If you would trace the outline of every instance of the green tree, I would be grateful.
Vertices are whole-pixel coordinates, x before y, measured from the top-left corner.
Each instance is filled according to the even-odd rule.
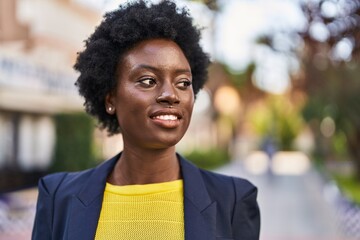
[[[325,146],[330,139],[321,135],[320,126],[325,117],[329,117],[334,121],[336,129],[334,134],[344,134],[349,153],[357,168],[358,174],[360,178],[360,82],[359,76],[360,72],[359,60],[360,50],[360,2],[351,0],[311,0],[301,2],[301,7],[307,22],[306,27],[300,32],[289,31],[286,35],[301,45],[293,45],[286,54],[296,55],[300,61],[301,69],[299,74],[293,77],[293,90],[307,93],[307,102],[303,111],[304,117],[312,128],[317,140],[317,146]],[[276,51],[283,51],[277,48],[276,39],[276,32],[262,37],[260,42]],[[323,153],[329,149],[324,149]]]
[[[328,116],[334,120],[336,128],[335,133],[345,133],[347,145],[351,158],[357,166],[358,175],[360,176],[360,77],[360,67],[358,63],[360,50],[360,2],[347,0],[341,1],[324,0],[320,1],[310,1],[302,6],[305,15],[308,22],[306,30],[298,35],[304,40],[305,48],[301,57],[304,74],[302,78],[298,79],[296,86],[304,90],[308,94],[309,99],[304,110],[304,115],[306,119],[314,124],[313,128],[319,129],[319,125],[324,118]],[[316,35],[315,29],[322,28],[325,34],[322,38]]]
[[[285,95],[268,95],[264,100],[262,104],[255,105],[248,111],[247,118],[253,129],[259,136],[266,137],[271,137],[276,143],[278,150],[294,150],[293,144],[296,137],[297,137],[303,126],[303,121],[300,115],[298,107],[289,100],[289,96]]]
[[[56,141],[52,171],[76,171],[85,169],[94,166],[96,162],[96,158],[94,152],[93,134],[94,128],[94,122],[90,117],[83,113],[73,113],[69,114],[59,114],[55,116],[56,132],[57,137]]]

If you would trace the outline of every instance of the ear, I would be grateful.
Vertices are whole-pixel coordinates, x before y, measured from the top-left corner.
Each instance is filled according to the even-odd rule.
[[[115,102],[114,97],[112,93],[108,93],[105,97],[105,108],[107,113],[111,115],[113,115],[114,114],[116,109],[115,108]]]

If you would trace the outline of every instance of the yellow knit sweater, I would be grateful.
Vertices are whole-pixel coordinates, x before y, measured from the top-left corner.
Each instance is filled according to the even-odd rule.
[[[170,182],[141,185],[116,186],[107,183],[105,189],[101,212],[96,232],[95,240],[115,240],[119,239],[130,240],[176,240],[184,240],[184,222],[183,199],[183,180],[177,180]]]

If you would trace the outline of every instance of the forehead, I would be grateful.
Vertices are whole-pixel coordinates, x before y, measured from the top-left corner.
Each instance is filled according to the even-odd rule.
[[[143,41],[137,44],[123,55],[121,62],[128,67],[132,68],[138,65],[147,64],[153,65],[156,67],[174,68],[189,69],[190,71],[190,67],[189,63],[180,47],[174,42],[170,40],[164,39],[152,39]]]

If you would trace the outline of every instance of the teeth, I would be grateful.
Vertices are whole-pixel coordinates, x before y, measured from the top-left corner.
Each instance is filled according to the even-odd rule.
[[[173,115],[161,115],[153,117],[156,119],[167,120],[177,120],[177,116]]]

